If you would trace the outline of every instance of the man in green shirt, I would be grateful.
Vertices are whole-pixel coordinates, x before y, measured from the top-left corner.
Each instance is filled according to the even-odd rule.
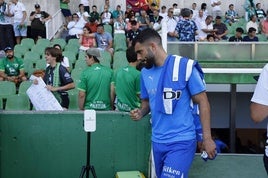
[[[26,81],[27,79],[25,75],[24,69],[24,65],[23,60],[18,58],[14,56],[14,52],[12,48],[11,47],[7,47],[4,49],[6,56],[6,57],[1,60],[0,61],[0,81],[5,81],[3,80],[14,82],[17,84],[23,81]]]
[[[65,18],[66,22],[66,24],[72,20],[72,15],[68,4],[70,3],[70,0],[60,0],[60,8],[62,13]]]
[[[129,63],[129,65],[125,67],[118,69],[114,74],[111,85],[112,99],[114,102],[115,98],[115,94],[116,96],[116,108],[120,111],[124,111],[128,112],[136,108],[140,108],[140,96],[139,98],[140,92],[140,71],[136,69],[137,65],[140,63],[137,59],[137,55],[135,52],[134,47],[131,47],[127,49],[126,54],[127,59]]]
[[[91,48],[87,50],[85,59],[87,64],[89,67],[82,72],[80,77],[80,81],[78,85],[79,95],[78,93],[79,109],[82,110],[86,109],[103,110],[111,110],[110,85],[113,73],[112,69],[109,68],[101,65],[99,62],[100,52],[97,48]]]

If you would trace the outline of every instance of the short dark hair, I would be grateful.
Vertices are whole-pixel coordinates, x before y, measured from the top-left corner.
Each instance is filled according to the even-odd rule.
[[[126,51],[126,57],[129,63],[134,62],[138,61],[137,60],[137,52],[136,54],[134,46],[129,47]]]
[[[244,33],[244,31],[241,27],[237,27],[236,30],[236,32]]]
[[[60,51],[62,48],[60,44],[54,44],[53,46],[54,48],[59,47]]]
[[[248,30],[248,33],[251,33],[255,31],[256,33],[256,29],[254,27],[250,27]]]
[[[216,16],[216,19],[222,19],[222,17],[220,16]]]
[[[191,13],[191,10],[187,8],[183,8],[182,10],[181,8],[181,16],[184,17],[190,17]]]
[[[132,42],[132,46],[135,46],[136,43],[143,43],[147,41],[155,41],[158,45],[162,45],[161,41],[162,43],[161,37],[158,32],[153,29],[149,28],[145,28],[147,29],[142,30],[134,39]]]
[[[51,55],[51,56],[56,58],[56,62],[62,62],[63,61],[63,57],[62,52],[61,50],[53,47],[49,47],[45,48],[45,53],[47,53]]]
[[[101,23],[102,24],[98,24],[97,27],[103,27],[104,29],[104,25]]]
[[[130,22],[132,26],[133,26],[137,25],[137,21],[135,20],[131,20],[131,22]]]

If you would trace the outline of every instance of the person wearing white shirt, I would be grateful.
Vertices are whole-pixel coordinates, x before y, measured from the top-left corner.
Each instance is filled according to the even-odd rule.
[[[205,17],[204,12],[201,8],[198,12],[198,14],[195,19],[196,20],[194,20],[197,26],[198,30],[198,33],[199,35],[201,31],[201,24],[205,22],[206,16]],[[196,36],[196,40],[198,40],[198,35]]]
[[[163,17],[164,18],[166,18],[167,17],[166,6],[162,6],[161,8],[161,12],[160,10],[159,15]]]
[[[198,10],[196,9],[197,5],[196,3],[192,3],[192,9],[191,9],[193,13],[192,18],[192,20],[195,20],[198,15]]]
[[[221,1],[219,0],[211,0],[212,12],[213,19],[215,19],[217,15],[218,16],[222,16],[222,12],[221,8],[220,4],[221,6]]]
[[[27,35],[27,23],[26,18],[27,16],[26,9],[23,3],[22,3],[17,0],[12,0],[12,2],[14,5],[14,21],[13,28],[16,39],[16,43],[19,44],[20,44],[21,40],[21,38],[25,38]]]
[[[256,34],[259,33],[259,25],[257,21],[257,16],[256,15],[252,15],[250,18],[250,20],[251,21],[247,22],[246,27],[247,33],[249,29],[251,27],[252,27],[256,29]]]
[[[205,41],[207,37],[208,34],[215,34],[213,33],[217,31],[213,29],[213,23],[212,25],[213,17],[209,15],[207,16],[205,21],[201,23],[201,28],[200,32],[198,36],[198,40],[201,41]]]
[[[83,4],[84,8],[85,11],[89,13],[90,13],[89,2],[89,0],[80,0],[80,4]]]
[[[83,27],[85,26],[86,22],[84,19],[80,19],[79,21],[79,17],[75,12],[72,16],[73,20],[68,23],[67,27],[69,31],[68,32],[68,36],[66,37],[66,41],[67,41],[72,38],[78,38],[78,35],[83,33]]]
[[[168,14],[166,18],[163,19],[166,21],[167,25],[167,40],[170,41],[178,41],[178,35],[175,29],[178,21],[176,19],[173,14],[174,13],[173,9],[174,10],[173,8],[169,8],[168,10]]]

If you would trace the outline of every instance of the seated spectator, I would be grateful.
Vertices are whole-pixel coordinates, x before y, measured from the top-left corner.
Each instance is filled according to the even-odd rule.
[[[114,23],[114,33],[125,33],[126,28],[126,24],[123,19],[121,15],[119,15]]]
[[[228,30],[225,24],[223,22],[222,24],[221,17],[222,16],[216,16],[215,23],[213,26],[213,29],[216,30],[214,35],[215,35],[216,40],[226,40],[227,38]]]
[[[14,52],[12,48],[11,47],[7,47],[4,49],[6,56],[6,57],[1,60],[0,61],[0,81],[9,81],[13,82],[17,84],[17,87],[22,81],[26,81],[27,79],[25,75],[24,69],[24,65],[23,60],[18,58],[14,56]]]
[[[79,20],[83,20],[87,22],[90,15],[89,14],[86,10],[85,12],[84,5],[83,4],[79,4],[79,8],[78,6],[79,10],[79,11],[75,13],[79,16]]]
[[[256,33],[260,32],[258,31],[259,25],[257,21],[257,19],[256,15],[252,15],[250,18],[250,20],[251,21],[247,22],[246,27],[247,32],[249,32],[249,28],[253,27],[254,28],[256,29]]]
[[[46,31],[45,22],[52,18],[47,12],[43,11],[41,11],[41,8],[39,4],[35,4],[35,11],[31,12],[29,18],[31,22],[31,37],[36,41],[41,38],[46,38]]]
[[[198,15],[198,10],[196,9],[197,5],[196,3],[192,3],[192,10],[191,8],[192,14],[192,20],[195,20]]]
[[[209,16],[207,16],[205,21],[203,22],[201,22],[201,26],[200,27],[201,29],[198,35],[198,40],[201,41],[205,41],[208,34],[213,34],[218,30],[214,29],[213,28],[213,23],[212,25],[213,18],[210,14]]]
[[[262,34],[264,34],[267,38],[268,36],[268,12],[267,10],[266,17],[261,23],[261,30]]]
[[[140,30],[141,30],[145,29],[149,27],[150,21],[149,17],[144,9],[141,9],[140,12],[140,17],[139,15],[137,20],[139,24],[140,28]]]
[[[257,3],[256,6],[256,13],[258,21],[260,22],[265,19],[266,15],[265,11],[261,8],[261,3]]]
[[[130,19],[127,18],[125,21],[126,21],[126,31],[127,31],[131,30],[132,26],[131,27],[131,22],[135,20],[136,22],[136,19],[134,15],[130,17]],[[137,23],[137,24],[139,28],[139,23]]]
[[[80,4],[83,4],[84,8],[84,10],[88,13],[90,13],[89,1],[87,0],[80,0]]]
[[[242,35],[244,32],[244,31],[241,27],[237,27],[239,28],[236,28],[236,32],[234,36],[232,36],[229,38],[229,42],[239,42],[243,41]]]
[[[79,37],[80,48],[78,48],[82,51],[85,51],[89,49],[89,48],[96,47],[96,42],[94,37],[90,36],[91,32],[92,33],[89,27],[85,26],[83,29],[83,34],[80,34]]]
[[[115,9],[112,13],[114,19],[117,19],[119,15],[120,16],[121,16],[123,20],[124,18],[124,14],[122,10],[121,11],[121,6],[119,5],[117,5],[116,10]]]
[[[67,68],[68,72],[70,72],[70,66],[68,57],[64,56],[63,57],[63,61],[62,59],[61,65]],[[54,44],[53,47],[60,50],[61,52],[62,50],[62,49],[60,45],[58,44]],[[48,63],[47,65],[49,65]]]
[[[206,39],[207,39],[208,42],[215,42],[215,36],[211,34],[208,34]]]
[[[84,33],[83,32],[83,28],[85,25],[86,24],[84,20],[79,20],[79,17],[75,12],[72,16],[72,21],[69,22],[67,26],[68,30],[68,36],[66,38],[67,43],[69,41],[67,40],[74,38],[78,38],[80,34]]]
[[[98,12],[97,11],[97,7],[98,6],[94,5],[92,7],[92,13],[91,11],[90,16],[91,18],[96,20],[97,22],[97,24],[100,20],[100,16]]]
[[[203,10],[200,9],[198,12],[198,14],[195,19],[196,20],[194,20],[197,26],[198,30],[198,34],[200,34],[201,28],[201,24],[204,23],[205,23],[206,16],[204,16],[204,14]],[[196,39],[199,40],[198,37],[198,35],[196,35]]]
[[[161,12],[160,10],[159,15],[163,17],[164,18],[168,17],[167,16],[167,10],[166,12],[167,9],[165,5],[164,4],[161,8]]]
[[[151,3],[148,10],[146,12],[150,19],[150,22],[152,22],[154,17],[154,11],[157,10],[158,10],[157,5],[155,3]]]
[[[246,42],[255,42],[253,41],[258,42],[259,41],[258,37],[256,35],[256,29],[252,27],[250,27],[248,31],[248,35],[246,36],[244,36],[243,41]]]
[[[95,37],[97,44],[98,49],[100,50],[104,50],[108,51],[112,56],[113,54],[113,39],[111,34],[107,32],[104,31],[104,27],[103,24],[99,24],[97,27],[97,32],[95,33],[91,33],[89,36]]]
[[[90,17],[89,22],[86,23],[85,26],[89,27],[92,33],[98,32],[97,31],[98,20],[97,22],[94,18],[95,17]]]
[[[173,12],[174,9],[173,8],[169,8],[168,11],[168,16],[163,20],[166,20],[167,26],[167,41],[177,41],[178,39],[178,34],[175,29],[176,29],[176,26],[178,22],[177,21],[173,14],[174,10]]]
[[[132,41],[141,31],[138,27],[137,22],[136,20],[132,20],[131,23],[131,30],[127,31],[126,36],[127,43],[128,47],[132,46]]]
[[[159,10],[157,9],[156,8],[153,12],[153,18],[151,18],[150,23],[150,27],[157,31],[159,31],[161,28],[161,22],[163,18],[163,17],[159,15]]]
[[[202,3],[201,5],[201,9],[203,12],[204,16],[206,16],[206,18],[209,14],[208,15],[207,4],[206,3]]]
[[[112,13],[108,10],[108,6],[106,4],[104,7],[104,10],[101,14],[101,23],[103,24],[107,24],[112,25],[113,23],[113,18]]]
[[[125,19],[129,18],[127,19],[129,19],[133,16],[135,16],[135,12],[133,10],[131,5],[127,5],[126,8],[125,15]]]
[[[234,10],[234,6],[235,5],[231,4],[230,3],[229,8],[226,12],[225,15],[225,22],[229,24],[229,25],[233,25],[231,24],[239,20],[239,18],[238,13]]]

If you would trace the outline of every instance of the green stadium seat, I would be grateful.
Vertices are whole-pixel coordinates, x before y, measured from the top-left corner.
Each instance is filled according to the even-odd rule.
[[[49,39],[41,38],[42,39],[38,39],[36,43],[36,45],[39,45],[47,47],[50,46],[50,40]]]
[[[47,46],[46,46],[42,44],[37,44],[33,46],[31,50],[32,52],[36,52],[37,53],[41,56],[44,56],[44,51]]]
[[[6,101],[5,110],[30,110],[30,102],[28,96],[25,94],[19,94],[17,95],[10,95],[8,96]]]
[[[69,92],[69,99],[70,101],[69,106],[69,110],[79,110],[78,103],[78,90],[77,93],[72,93],[71,95],[69,91],[68,94]]]
[[[78,46],[74,44],[67,44],[64,49],[64,51],[71,51],[76,53],[77,54],[79,50],[79,46]]]
[[[24,60],[24,70],[27,76],[30,77],[30,76],[33,72],[35,70],[34,67],[34,63],[35,65],[34,61],[30,60]]]
[[[108,51],[100,50],[101,58],[98,60],[100,60],[100,64],[102,64],[104,66],[111,68],[112,57],[110,53]]]
[[[23,95],[25,95],[27,90],[32,84],[32,82],[28,80],[26,81],[24,81],[20,83],[18,91],[18,94]]]
[[[74,68],[71,73],[71,76],[74,81],[80,80],[80,76],[83,70],[84,69],[78,68]]]
[[[113,60],[113,69],[116,70],[119,68],[124,67],[128,65],[128,62],[126,56],[126,52],[124,51],[117,51],[114,53]]]
[[[60,38],[54,38],[51,42],[51,46],[56,45],[54,44],[59,44],[60,45],[63,50],[66,44],[66,41],[64,39]]]
[[[30,49],[31,51],[31,49],[35,44],[34,40],[31,38],[23,38],[21,41],[21,45],[27,47],[29,51]]]
[[[77,39],[71,39],[69,40],[67,45],[74,45],[78,47],[79,49],[80,43],[79,45],[79,40]]]
[[[85,60],[78,60],[75,62],[75,66],[73,70],[77,69],[78,70],[82,70],[86,68],[87,68],[87,64],[86,64]]]
[[[41,69],[45,70],[47,66],[47,63],[45,59],[43,59],[35,61],[35,69]]]
[[[70,65],[75,63],[76,59],[76,57],[77,53],[72,51],[64,51],[62,52],[63,56],[67,57],[69,59]]]
[[[23,57],[25,53],[29,51],[29,49],[25,46],[23,46],[19,44],[17,44],[16,46],[15,44],[14,51],[14,55],[17,57]]]
[[[78,60],[85,60],[85,58],[86,52],[84,51],[80,51],[78,54]]]
[[[24,55],[24,59],[23,57],[24,61],[27,60],[35,61],[40,60],[40,56],[41,58],[40,54],[34,51],[28,51],[30,52],[26,52]]]
[[[105,24],[104,27],[104,31],[110,33],[112,35],[113,34],[113,30],[111,25]]]
[[[16,87],[14,82],[4,81],[0,81],[0,99],[5,99],[7,96],[16,94]]]

